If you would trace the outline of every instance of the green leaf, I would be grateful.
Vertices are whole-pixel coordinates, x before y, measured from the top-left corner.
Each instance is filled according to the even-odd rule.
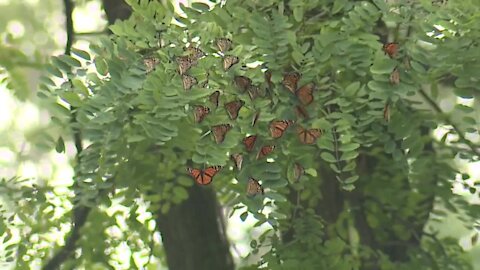
[[[72,79],[71,81],[74,87],[78,92],[85,96],[89,96],[90,94],[90,93],[87,87],[78,79]]]
[[[104,76],[106,76],[108,73],[108,67],[106,61],[102,58],[97,56],[94,62],[98,73]]]
[[[347,0],[336,0],[333,5],[331,13],[334,14],[338,13],[339,12],[343,9],[347,2]]]
[[[370,68],[371,73],[376,74],[390,74],[398,64],[395,60],[389,58],[383,57],[377,57],[374,62],[372,66]]]
[[[85,51],[79,49],[73,48],[72,47],[71,52],[81,58],[86,60],[90,60],[91,58],[89,53]]]
[[[81,67],[81,62],[76,59],[68,55],[61,55],[57,57],[59,58],[58,59],[63,62],[69,65],[69,66],[76,67]]]
[[[321,158],[326,161],[331,163],[335,163],[337,161],[335,157],[330,153],[329,152],[323,151],[320,155]]]
[[[249,214],[246,210],[245,212],[244,212],[240,215],[240,219],[243,221],[245,221]]]
[[[82,101],[78,95],[76,93],[72,92],[64,92],[60,94],[60,97],[66,102],[72,106],[76,107],[80,107],[82,105]]]
[[[181,201],[182,201],[188,198],[188,193],[186,189],[180,186],[175,186],[173,189],[173,194]]]
[[[63,138],[60,136],[57,141],[56,144],[55,149],[57,153],[61,153],[65,152],[65,146]]]
[[[46,68],[47,71],[52,75],[59,78],[63,78],[63,73],[56,67],[52,65],[47,65]]]

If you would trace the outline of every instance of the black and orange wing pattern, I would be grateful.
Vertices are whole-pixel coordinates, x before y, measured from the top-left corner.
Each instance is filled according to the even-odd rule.
[[[210,109],[208,107],[200,105],[196,106],[194,106],[194,121],[197,123],[201,123],[208,114],[210,111]]]
[[[295,91],[295,94],[301,103],[306,106],[312,103],[314,99],[313,94],[314,88],[315,90],[315,86],[312,82],[301,87]]]
[[[300,73],[296,72],[288,72],[290,73],[286,73],[283,78],[282,83],[290,92],[295,93],[295,92],[297,88],[298,81],[299,81],[301,77]]]
[[[226,134],[232,127],[230,124],[222,124],[214,126],[211,129],[216,143],[218,144],[223,142],[225,138]]]
[[[204,56],[205,56],[205,54],[201,49],[191,46],[189,46],[186,50],[192,59],[197,60]]]
[[[252,135],[245,137],[243,140],[243,144],[244,144],[246,149],[248,152],[252,151],[255,145],[255,144],[257,137],[256,135]]]
[[[256,158],[257,160],[262,158],[268,155],[275,150],[275,145],[265,145],[267,146],[263,146],[259,151]]]
[[[396,55],[398,51],[399,47],[398,43],[390,42],[392,43],[388,43],[384,44],[383,49],[385,53],[389,55],[390,58],[394,58]]]
[[[240,100],[235,100],[237,101],[232,101],[224,105],[227,112],[230,118],[230,119],[234,120],[238,118],[238,114],[240,109],[241,109],[244,104],[244,101]]]
[[[243,155],[239,154],[233,154],[231,155],[230,156],[230,157],[234,164],[237,170],[241,170],[243,161]]]
[[[275,120],[271,122],[269,127],[271,135],[274,138],[280,138],[289,126],[291,126],[294,122],[291,120]]]
[[[260,91],[258,86],[251,85],[247,90],[248,93],[251,100],[253,100],[257,98],[260,94]]]
[[[237,87],[242,91],[239,92],[243,93],[244,92],[251,86],[252,82],[250,78],[243,76],[235,76],[234,79],[234,81]]]
[[[250,196],[254,196],[258,194],[264,194],[264,189],[260,183],[259,182],[259,181],[253,178],[251,178],[248,180],[247,187],[247,195]]]
[[[186,73],[192,66],[196,64],[196,60],[193,58],[189,56],[179,56],[175,59],[178,65],[179,74],[182,75]]]
[[[236,56],[226,55],[223,59],[223,67],[225,71],[229,70],[232,66],[238,63],[239,63],[239,58]]]
[[[186,74],[183,74],[182,77],[183,88],[187,91],[191,89],[192,87],[198,83],[198,82],[196,78]]]
[[[219,104],[219,101],[220,91],[216,90],[218,91],[213,92],[209,97],[209,101],[216,107],[214,108],[217,108]]]
[[[299,125],[297,127],[297,134],[301,143],[306,144],[314,144],[317,139],[322,135],[322,131],[319,129],[305,129]]]
[[[213,179],[214,176],[220,171],[221,167],[222,166],[212,166],[203,170],[189,167],[187,168],[187,172],[191,175],[197,184],[202,185],[207,185],[211,183]]]
[[[216,41],[216,45],[221,53],[224,53],[230,50],[232,46],[232,40],[231,40],[227,38],[218,38]]]
[[[146,72],[148,73],[152,72],[155,68],[160,62],[160,59],[159,59],[155,57],[147,57],[143,59],[144,64],[146,68]]]

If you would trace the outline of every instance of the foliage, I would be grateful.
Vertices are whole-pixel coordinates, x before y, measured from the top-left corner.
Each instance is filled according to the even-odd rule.
[[[51,119],[61,126],[80,132],[88,145],[81,154],[75,169],[79,205],[96,206],[89,227],[83,228],[81,263],[87,268],[97,264],[112,265],[115,258],[109,251],[125,243],[134,251],[147,250],[152,240],[153,228],[138,218],[138,206],[146,204],[153,216],[186,199],[193,181],[185,171],[186,167],[224,166],[212,183],[223,204],[241,212],[242,220],[251,215],[258,220],[255,226],[267,224],[272,228],[251,242],[252,257],[263,252],[255,267],[245,265],[244,269],[374,269],[470,269],[461,249],[453,239],[440,238],[428,224],[429,219],[443,219],[443,207],[454,212],[465,212],[465,226],[471,227],[479,209],[451,192],[451,183],[460,172],[452,163],[456,157],[470,161],[479,160],[479,146],[469,139],[471,134],[478,134],[478,112],[475,107],[457,104],[450,114],[437,105],[437,99],[451,93],[476,102],[478,87],[477,64],[479,24],[475,18],[476,7],[473,2],[437,4],[426,1],[400,1],[392,5],[381,1],[253,1],[229,0],[223,5],[192,4],[191,8],[184,7],[185,16],[176,15],[173,5],[152,1],[131,1],[133,17],[110,27],[114,36],[101,39],[87,51],[74,49],[72,54],[53,57],[39,95],[56,108]],[[297,86],[315,83],[314,102],[306,107],[283,86],[284,75],[290,72],[302,74]],[[197,81],[190,90],[185,90],[182,76],[178,72],[178,57],[192,55],[189,47],[199,48],[205,53],[186,73]],[[105,230],[99,231],[91,228],[119,227],[114,215],[107,210],[114,204],[129,207],[123,214],[130,216],[120,230],[137,232],[115,238]],[[215,43],[220,37],[233,40],[232,49],[224,54],[239,57],[239,62],[225,71],[223,53],[219,53]],[[310,129],[321,129],[323,134],[313,145],[302,144],[298,137],[295,124]],[[296,120],[279,139],[273,139],[269,131],[271,120]],[[252,98],[235,84],[235,76],[247,76],[258,89],[258,98]],[[220,124],[233,125],[222,143],[215,143],[210,127]],[[249,197],[245,192],[249,178],[259,179],[266,194]],[[223,104],[241,99],[244,103],[236,120],[230,118]],[[195,123],[192,110],[198,105],[208,106],[211,110],[202,123]],[[32,249],[24,244],[17,246],[19,266],[29,264],[32,258],[25,255]],[[388,39],[399,43],[399,52],[391,58],[381,48]],[[241,139],[252,134],[259,136],[251,154],[246,151]],[[277,146],[267,159],[258,159],[256,154],[264,144]],[[237,171],[229,159],[231,153],[243,153],[243,167]],[[220,91],[220,106],[216,109],[208,98],[216,91]],[[447,130],[441,139],[435,138],[433,130],[440,127]],[[295,114],[295,106],[301,106],[310,117]],[[156,66],[151,72],[144,59],[155,59]],[[396,69],[401,76],[397,84],[391,78]],[[76,111],[76,122],[71,121],[70,108]],[[469,176],[464,174],[461,183],[468,186]],[[258,111],[260,116],[255,126],[251,123]],[[476,193],[476,185],[470,185],[471,193]],[[271,71],[271,83],[264,75]],[[298,174],[299,164],[305,171]]]

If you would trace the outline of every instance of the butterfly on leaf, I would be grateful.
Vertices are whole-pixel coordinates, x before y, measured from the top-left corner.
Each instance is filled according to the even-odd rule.
[[[251,100],[253,100],[257,98],[260,94],[260,88],[258,86],[252,85],[247,89],[247,91]]]
[[[261,148],[258,153],[256,157],[257,161],[258,160],[270,154],[270,153],[274,151],[275,147],[275,145],[266,145],[262,147]]]
[[[253,81],[249,78],[244,76],[235,76],[234,79],[234,81],[236,85],[240,90],[241,93],[243,93],[251,86],[252,82]]]
[[[216,90],[218,91],[213,92],[209,97],[209,101],[216,107],[214,108],[217,108],[219,104],[219,101],[220,91]]]
[[[208,114],[209,114],[210,110],[208,107],[200,105],[196,106],[194,106],[194,119],[195,123],[201,123]]]
[[[183,74],[182,77],[183,88],[187,91],[191,89],[192,87],[198,83],[198,82],[196,78],[186,74]]]
[[[252,120],[251,126],[254,127],[256,124],[260,116],[260,110],[256,112],[253,117]]]
[[[389,77],[389,80],[392,85],[398,85],[400,82],[400,73],[398,69],[399,68],[395,68],[391,73]]]
[[[192,57],[188,56],[179,56],[175,59],[178,65],[179,74],[182,75],[186,73],[192,66],[196,64],[196,60]]]
[[[315,86],[312,82],[301,87],[295,91],[295,94],[299,101],[305,106],[306,106],[312,103],[314,99],[313,95],[313,91],[315,88]]]
[[[216,143],[218,144],[223,142],[225,138],[227,132],[231,130],[232,126],[229,124],[219,124],[221,125],[212,126],[211,130],[212,132]]]
[[[273,86],[273,84],[271,80],[272,76],[272,72],[269,70],[267,70],[264,75],[265,79],[266,83],[267,81],[268,88],[270,88],[270,90]]]
[[[146,72],[148,73],[152,72],[155,68],[160,62],[160,59],[155,57],[147,57],[143,59],[144,64],[146,68]]]
[[[187,172],[192,176],[196,183],[200,185],[207,185],[211,183],[214,177],[222,167],[220,166],[212,166],[203,170],[195,168],[191,168],[189,167],[187,168]]]
[[[298,118],[308,119],[309,117],[308,113],[304,107],[299,105],[298,104],[295,108],[295,112]]]
[[[232,45],[232,40],[231,40],[227,38],[218,38],[216,41],[216,46],[217,46],[219,50],[222,54],[230,50]]]
[[[298,125],[297,128],[297,134],[299,139],[301,143],[306,144],[314,144],[317,139],[322,135],[322,131],[319,129],[304,129],[302,126]]]
[[[390,106],[389,102],[387,102],[384,107],[383,111],[383,115],[384,119],[387,123],[390,122],[391,115],[390,112]]]
[[[194,47],[191,44],[189,47],[185,49],[188,53],[193,59],[197,60],[204,56],[205,56],[205,54],[201,49]]]
[[[390,42],[392,43],[388,43],[384,44],[383,49],[384,52],[389,55],[390,58],[394,58],[396,55],[398,51],[399,47],[398,43]]]
[[[241,109],[244,104],[244,101],[240,100],[234,100],[236,101],[232,101],[225,104],[224,106],[230,118],[230,119],[234,120],[238,118],[238,114],[240,109]]]
[[[294,163],[293,173],[294,179],[295,181],[299,181],[301,177],[301,176],[305,174],[305,170],[302,165],[301,165],[298,163]]]
[[[255,144],[257,137],[256,135],[252,135],[245,137],[242,142],[245,146],[245,147],[248,152],[252,151],[255,145]]]
[[[278,138],[282,137],[282,136],[288,127],[292,125],[295,122],[291,120],[275,120],[270,123],[269,127],[271,135],[274,138]]]
[[[259,181],[253,178],[251,178],[248,180],[247,187],[247,195],[250,196],[254,196],[258,194],[264,194],[264,189],[260,183],[259,182]]]
[[[243,161],[243,155],[239,154],[233,154],[229,156],[231,157],[230,158],[233,162],[237,170],[241,170]]]
[[[299,81],[301,77],[300,73],[296,72],[291,72],[284,74],[284,76],[282,82],[282,83],[290,92],[295,93],[295,92],[297,88],[298,81]]]
[[[239,58],[236,56],[226,55],[223,59],[223,67],[225,71],[229,70],[232,66],[238,63],[239,63]]]

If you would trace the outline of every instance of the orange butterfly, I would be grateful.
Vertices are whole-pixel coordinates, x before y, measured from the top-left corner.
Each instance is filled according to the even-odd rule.
[[[160,59],[159,59],[155,57],[147,57],[143,59],[144,64],[146,67],[146,72],[148,73],[152,72],[155,68],[160,62]]]
[[[314,144],[317,138],[318,138],[322,135],[322,131],[319,129],[305,129],[299,125],[297,127],[297,133],[301,143],[306,144]]]
[[[232,127],[230,124],[223,124],[219,125],[213,126],[212,127],[211,129],[216,143],[218,144],[223,142],[226,134]]]
[[[388,43],[384,44],[383,49],[385,53],[389,55],[390,58],[394,58],[396,55],[398,51],[399,47],[398,43],[395,43],[391,42],[393,43]]]
[[[191,89],[192,87],[198,83],[197,79],[196,78],[189,75],[183,74],[185,75],[182,75],[183,88],[187,91]]]
[[[295,108],[295,111],[298,118],[303,117],[301,118],[308,119],[309,117],[308,112],[301,106],[297,105]]]
[[[313,90],[315,89],[315,85],[312,83],[310,83],[303,86],[297,90],[296,89],[295,94],[301,103],[306,106],[312,103],[314,99],[313,94]]]
[[[232,66],[238,63],[239,63],[239,58],[236,56],[226,55],[223,59],[223,66],[225,71],[229,70]]]
[[[208,107],[199,105],[194,107],[194,121],[197,123],[201,123],[208,114],[209,114],[210,110]]]
[[[191,44],[186,50],[191,57],[195,60],[197,60],[204,56],[205,56],[205,54],[201,49],[194,47]]]
[[[179,56],[175,59],[178,65],[179,73],[181,75],[185,74],[192,66],[196,64],[196,60],[193,58],[189,56]]]
[[[231,160],[233,161],[235,166],[237,170],[241,170],[243,161],[243,156],[240,154],[234,154],[230,155]]]
[[[258,120],[260,115],[260,111],[257,111],[252,119],[252,123],[251,125],[252,127],[255,126]]]
[[[235,76],[234,79],[234,81],[236,85],[241,91],[241,93],[245,92],[251,85],[252,82],[250,78],[243,76]]]
[[[390,122],[390,106],[389,102],[387,102],[384,107],[383,114],[384,119],[386,122]]]
[[[396,67],[391,73],[389,79],[391,84],[394,85],[398,85],[400,82],[400,74],[398,69]]]
[[[254,196],[258,194],[264,194],[264,189],[260,183],[259,182],[259,181],[253,178],[251,178],[248,180],[247,189],[247,195],[250,196]]]
[[[257,160],[262,158],[270,154],[275,149],[275,145],[265,145],[267,146],[263,146],[258,153],[256,158]]]
[[[292,125],[295,122],[291,120],[275,120],[271,122],[269,127],[270,129],[271,136],[274,138],[280,138],[288,127]]]
[[[218,91],[213,92],[209,97],[209,101],[217,108],[219,104],[219,101],[220,91],[216,90]]]
[[[222,167],[220,166],[212,166],[202,170],[188,167],[187,169],[188,173],[192,176],[197,184],[203,185],[207,185],[211,183],[213,179],[213,178]]]
[[[235,100],[237,101],[232,101],[224,105],[227,111],[230,118],[230,119],[234,120],[238,118],[238,115],[239,111],[244,104],[244,101],[240,100]]]
[[[301,77],[301,75],[297,72],[289,72],[284,75],[282,83],[287,89],[293,93],[295,93],[295,92],[297,88],[297,84]]]
[[[225,53],[225,52],[229,51],[232,45],[232,40],[231,40],[227,38],[220,38],[216,40],[216,44],[218,48],[221,53]]]
[[[245,137],[243,140],[243,144],[244,144],[247,151],[249,152],[253,150],[257,137],[256,135],[252,135]]]

